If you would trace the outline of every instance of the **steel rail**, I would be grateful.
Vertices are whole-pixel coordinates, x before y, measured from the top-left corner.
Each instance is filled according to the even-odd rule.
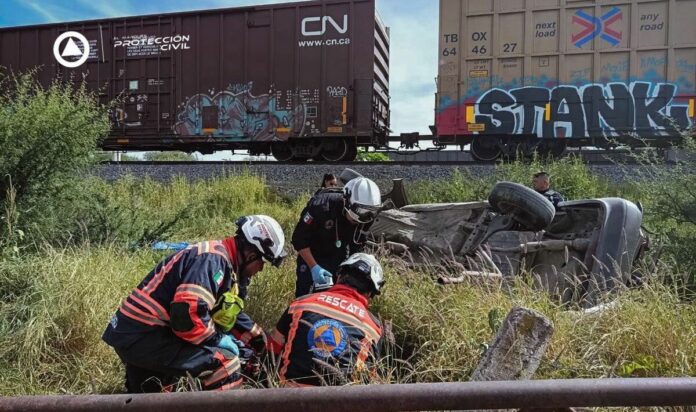
[[[349,167],[400,166],[409,167],[432,166],[495,166],[497,162],[482,162],[471,160],[459,160],[425,161],[421,160],[413,161],[396,160],[392,161],[346,162],[345,161],[335,162],[325,162],[315,161],[303,163],[293,162],[263,161],[193,161],[132,161],[104,161],[99,163],[103,165],[141,166],[185,166],[208,165],[231,166],[292,166],[300,168],[304,167],[321,166],[330,166],[335,167],[342,166]],[[611,160],[599,159],[592,160],[587,158],[584,163],[590,165],[612,165],[621,164],[632,165],[637,162],[632,161],[616,162]]]
[[[0,411],[116,411],[147,412],[168,411],[173,412],[264,411],[301,412],[349,412],[490,409],[535,408],[545,409],[575,407],[632,407],[696,405],[696,378],[623,378],[619,379],[590,379],[432,383],[279,389],[255,389],[220,392],[183,392],[170,394],[53,396],[33,396],[0,398]]]

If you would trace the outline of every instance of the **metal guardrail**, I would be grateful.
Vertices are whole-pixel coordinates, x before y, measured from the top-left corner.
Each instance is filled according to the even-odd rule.
[[[696,405],[696,378],[637,378],[633,379],[591,379],[431,383],[278,389],[255,389],[220,392],[187,392],[167,394],[56,396],[36,396],[0,398],[0,411],[130,411],[155,412],[159,411],[214,412],[220,411],[343,412],[491,409],[533,408],[542,409],[577,407],[618,407],[683,406]]]

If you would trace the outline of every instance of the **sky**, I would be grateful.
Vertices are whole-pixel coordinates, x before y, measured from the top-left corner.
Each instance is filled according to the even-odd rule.
[[[423,134],[430,134],[428,126],[433,124],[435,80],[437,74],[438,2],[434,0],[377,0],[377,9],[385,24],[390,27],[390,71],[391,125],[394,134],[405,132],[419,132]],[[289,2],[293,0],[79,0],[0,0],[0,27],[4,27],[103,18],[227,7],[232,7]]]

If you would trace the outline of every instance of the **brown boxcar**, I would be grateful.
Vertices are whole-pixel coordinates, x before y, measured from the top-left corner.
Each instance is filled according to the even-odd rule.
[[[124,103],[111,113],[114,124],[111,135],[103,143],[103,148],[110,150],[177,150],[209,152],[228,149],[249,149],[251,153],[272,153],[280,160],[318,158],[334,161],[355,158],[358,145],[385,144],[389,125],[389,32],[377,15],[374,0],[325,0],[316,1],[107,19],[0,29],[0,65],[17,72],[39,66],[41,79],[45,84],[56,78],[84,78],[93,89],[99,90],[104,103],[120,96]]]
[[[536,149],[543,153],[560,152],[567,145],[607,145],[615,141],[639,144],[643,138],[655,144],[670,144],[679,138],[680,131],[693,126],[696,83],[696,0],[440,0],[439,69],[437,87],[435,130],[440,143],[471,144],[472,155],[480,160],[491,160],[503,154]]]

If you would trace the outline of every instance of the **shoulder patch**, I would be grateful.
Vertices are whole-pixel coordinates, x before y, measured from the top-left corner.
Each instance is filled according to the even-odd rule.
[[[303,217],[303,221],[304,223],[309,225],[310,224],[313,222],[313,216],[308,212],[306,212]]]
[[[224,277],[224,273],[222,270],[218,270],[213,276],[213,280],[214,280],[218,287],[220,287],[223,281]]]

